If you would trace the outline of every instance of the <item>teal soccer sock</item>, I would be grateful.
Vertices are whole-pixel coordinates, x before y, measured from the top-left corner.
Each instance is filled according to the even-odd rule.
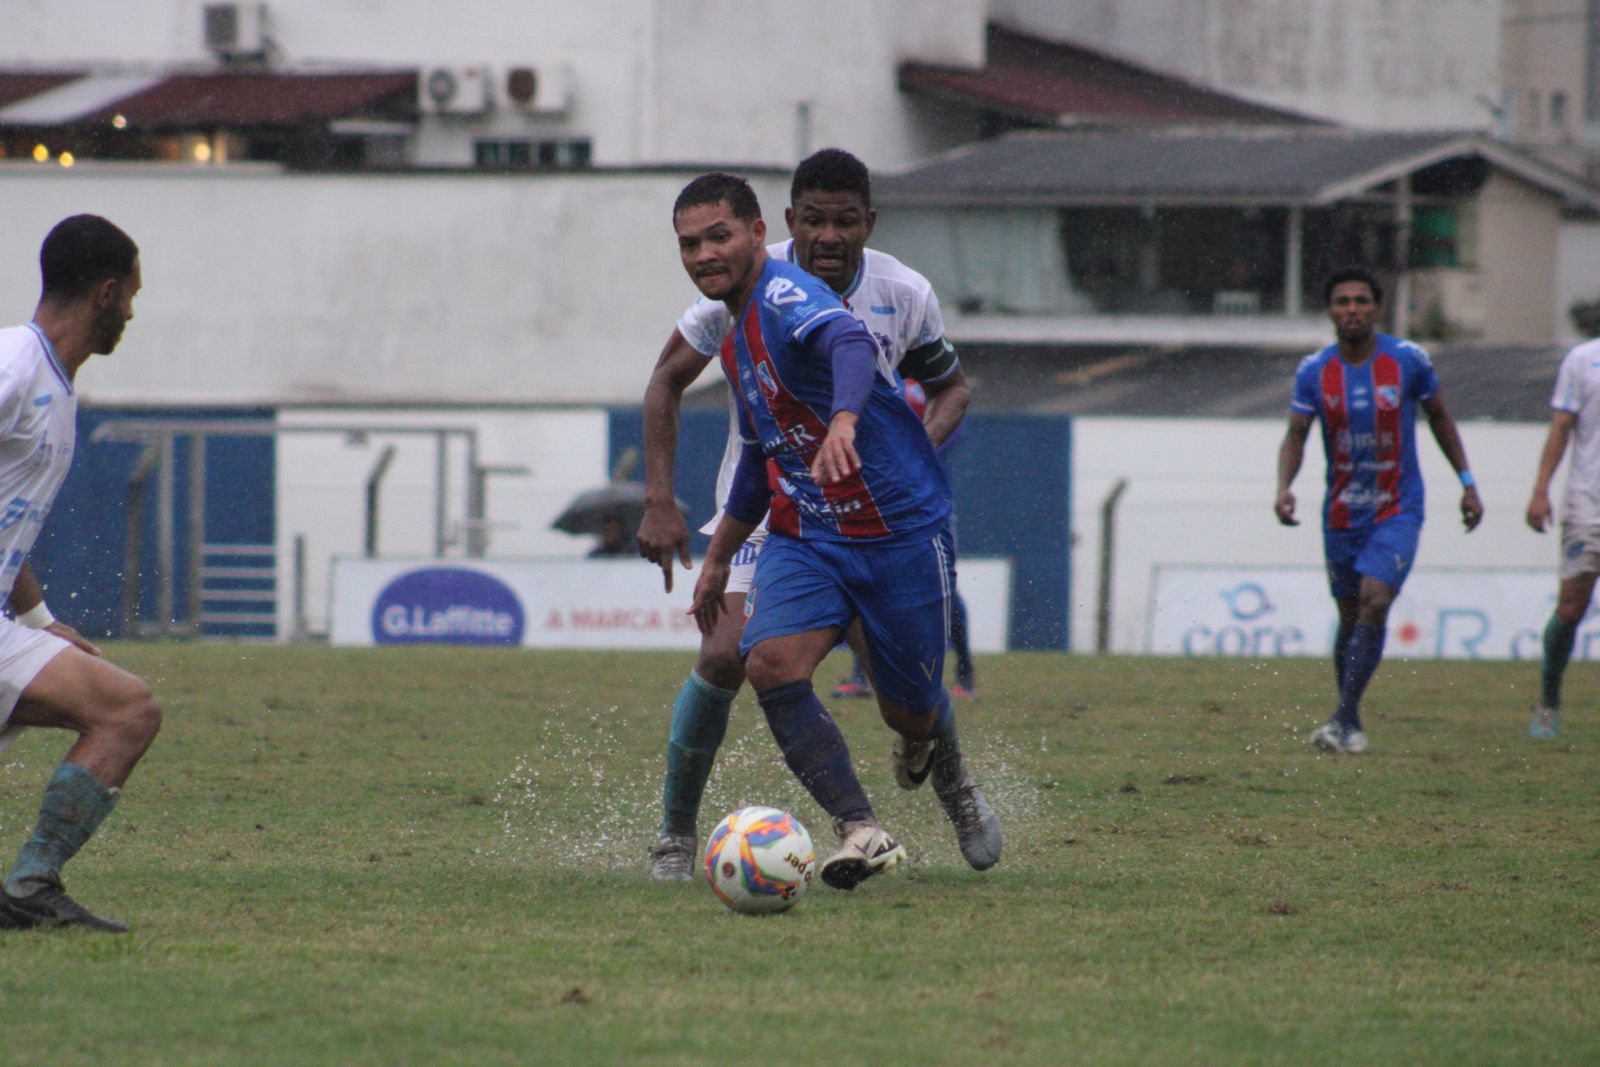
[[[103,787],[88,770],[77,764],[63,763],[56,771],[48,784],[35,829],[23,847],[15,865],[4,883],[5,893],[15,897],[24,897],[48,885],[59,883],[62,868],[82,847],[113,809],[120,791]]]
[[[1541,706],[1559,710],[1562,680],[1574,646],[1578,625],[1561,622],[1553,613],[1543,633],[1543,655],[1541,667]]]
[[[663,833],[695,835],[698,810],[717,751],[724,739],[735,692],[711,685],[692,670],[675,699],[671,732],[667,752],[667,772],[663,788]]]

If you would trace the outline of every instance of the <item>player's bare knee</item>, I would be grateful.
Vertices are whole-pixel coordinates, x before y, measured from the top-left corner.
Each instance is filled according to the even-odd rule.
[[[759,645],[745,661],[745,670],[748,681],[758,693],[779,686],[802,680],[806,677],[803,671],[799,671],[784,657],[772,654]]]
[[[125,745],[141,752],[148,748],[158,734],[163,718],[162,709],[147,686],[141,683],[136,687],[130,687],[130,691],[119,700],[113,712],[108,718],[110,724]]]
[[[696,663],[695,670],[702,680],[714,686],[727,690],[738,690],[745,680],[745,665],[736,648],[713,648],[707,647],[702,649]]]

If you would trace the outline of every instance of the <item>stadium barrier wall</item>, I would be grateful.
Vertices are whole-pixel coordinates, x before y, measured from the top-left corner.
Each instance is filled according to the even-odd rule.
[[[338,557],[333,566],[330,642],[337,645],[444,643],[556,648],[661,649],[691,651],[699,647],[699,632],[687,610],[692,594],[692,574],[667,594],[657,577],[634,560],[447,560]],[[967,560],[962,568],[973,650],[1002,653],[1006,647],[1011,570],[1008,560]]]

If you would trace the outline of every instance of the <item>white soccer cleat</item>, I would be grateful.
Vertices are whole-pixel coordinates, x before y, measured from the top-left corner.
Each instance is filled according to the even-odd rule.
[[[1337,753],[1343,750],[1343,730],[1337,722],[1331,719],[1311,733],[1308,740],[1317,747],[1325,751]]]
[[[1559,736],[1560,720],[1560,713],[1558,709],[1541,705],[1535,709],[1527,732],[1530,737],[1540,739],[1550,739]]]
[[[1367,735],[1360,729],[1345,731],[1342,741],[1341,751],[1350,754],[1358,754],[1366,752],[1368,747]]]
[[[935,777],[935,791],[955,829],[962,855],[972,868],[980,871],[989,869],[999,861],[1003,843],[1002,828],[997,816],[967,771],[963,766],[959,779],[946,787]]]
[[[835,822],[835,828],[842,840],[840,849],[823,862],[819,874],[825,883],[836,889],[851,890],[862,881],[876,874],[891,870],[908,859],[906,851],[877,824],[864,822],[847,823]]]
[[[697,855],[697,839],[695,835],[661,833],[650,853],[649,873],[652,880],[662,882],[692,879]]]

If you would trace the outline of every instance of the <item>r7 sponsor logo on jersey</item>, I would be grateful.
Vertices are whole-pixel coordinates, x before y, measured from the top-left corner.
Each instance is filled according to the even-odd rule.
[[[764,294],[766,301],[775,306],[780,306],[792,303],[799,303],[807,300],[807,293],[788,279],[779,277],[771,280],[765,290]]]

